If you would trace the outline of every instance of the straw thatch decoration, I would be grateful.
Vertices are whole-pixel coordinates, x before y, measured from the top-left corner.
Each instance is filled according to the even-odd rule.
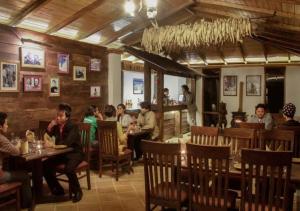
[[[247,36],[251,36],[251,24],[249,19],[239,19],[231,18],[229,19],[218,19],[212,22],[202,20],[196,23],[187,25],[188,24],[184,24],[173,26],[167,26],[150,28],[144,30],[142,40],[142,45],[146,51],[154,53],[164,53],[169,54],[179,52],[185,50],[197,49],[198,47],[219,46],[227,42],[233,42],[231,43],[241,42],[243,38]]]

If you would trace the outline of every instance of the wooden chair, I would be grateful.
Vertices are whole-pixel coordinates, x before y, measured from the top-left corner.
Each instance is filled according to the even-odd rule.
[[[275,151],[280,149],[282,151],[293,151],[294,147],[294,138],[295,136],[293,131],[289,130],[274,129],[270,131],[264,131],[262,134],[262,144],[261,149],[266,150],[266,146],[267,147],[271,150]]]
[[[262,133],[265,129],[265,123],[253,123],[243,122],[239,122],[241,123],[236,123],[237,127],[240,128],[245,128],[254,129],[255,131],[255,135],[254,146],[255,148],[259,148],[260,144],[261,136]]]
[[[290,187],[291,166],[292,156],[292,152],[271,152],[260,150],[242,149],[242,192],[240,209],[241,211],[258,210],[267,211],[276,210],[292,210],[293,198]]]
[[[20,205],[20,189],[22,184],[19,182],[14,182],[10,183],[5,183],[0,185],[0,210],[4,210],[3,206],[4,207],[11,204],[16,204],[16,211],[20,211],[21,210]],[[5,200],[5,197],[9,197],[7,200]],[[10,197],[11,196],[15,196],[14,197]]]
[[[279,125],[278,129],[286,130],[290,130],[294,132],[294,141],[293,156],[296,157],[300,157],[300,126],[289,126]]]
[[[215,127],[205,127],[195,126],[191,126],[191,143],[203,145],[218,145],[218,137],[219,129]]]
[[[237,195],[236,192],[228,191],[229,168],[229,164],[230,146],[207,146],[191,144],[187,144],[187,154],[189,173],[189,210],[226,210],[230,208],[235,208],[236,199]]]
[[[83,147],[83,152],[85,156],[83,161],[78,165],[75,171],[77,173],[79,173],[79,175],[78,179],[81,179],[85,177],[87,178],[87,185],[89,190],[91,189],[90,174],[90,124],[86,123],[79,123],[78,125],[80,133],[81,139],[81,143]],[[66,182],[68,182],[68,180],[59,177],[60,175],[65,174],[64,169],[65,169],[65,165],[63,164],[61,164],[56,167],[56,171],[60,174],[57,175],[58,177],[58,180]],[[81,175],[81,171],[82,172],[85,171],[86,173]]]
[[[223,145],[229,145],[230,147],[230,152],[231,154],[235,154],[242,148],[255,148],[255,131],[254,129],[242,128],[226,128],[224,129],[223,140]]]
[[[132,168],[131,163],[132,151],[128,149],[127,149],[121,153],[119,151],[119,147],[117,131],[117,122],[115,121],[98,121],[98,129],[99,151],[99,177],[101,177],[102,173],[103,161],[110,161],[112,165],[112,170],[116,169],[116,181],[118,181],[119,173],[119,168],[123,166],[128,166],[128,172],[133,171]]]
[[[181,157],[180,144],[170,144],[148,141],[141,141],[141,148],[143,152],[144,165],[145,179],[145,195],[146,211],[149,211],[158,206],[176,209],[177,211],[181,210],[182,205],[187,202],[187,196],[186,192],[182,191],[181,180]],[[151,203],[155,206],[151,209]]]

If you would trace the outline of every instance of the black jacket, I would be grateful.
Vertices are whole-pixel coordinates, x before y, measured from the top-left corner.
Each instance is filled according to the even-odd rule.
[[[285,122],[281,125],[286,126],[300,126],[300,123],[298,121],[294,120],[289,120]]]
[[[74,150],[66,155],[66,156],[71,158],[72,159],[83,159],[83,154],[79,130],[77,125],[73,124],[71,121],[67,121],[64,127],[62,132],[62,136],[61,137],[60,132],[59,125],[55,125],[50,132],[48,130],[47,133],[51,136],[55,136],[55,144],[58,145],[62,144],[63,145],[67,145],[68,147],[72,147]]]

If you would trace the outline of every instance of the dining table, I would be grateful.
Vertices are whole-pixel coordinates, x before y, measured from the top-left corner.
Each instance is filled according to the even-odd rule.
[[[151,138],[151,134],[149,130],[135,130],[137,131],[133,131],[129,133],[128,134],[127,145],[128,149],[133,150],[131,151],[135,153],[132,153],[132,159],[138,160],[142,155],[142,152],[140,146],[141,140],[150,140]]]
[[[32,172],[33,190],[35,195],[36,203],[42,202],[43,196],[43,167],[42,163],[45,159],[64,154],[72,151],[74,149],[70,147],[58,148],[48,147],[42,148],[37,150],[37,149],[33,150],[31,146],[30,149],[28,153],[19,155],[18,157],[19,157],[26,162],[31,163],[32,167]]]

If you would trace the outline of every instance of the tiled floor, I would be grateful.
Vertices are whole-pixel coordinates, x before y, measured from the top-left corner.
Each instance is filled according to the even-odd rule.
[[[71,201],[67,202],[49,204],[37,205],[35,210],[38,211],[107,211],[145,211],[144,194],[144,178],[143,169],[142,165],[136,165],[134,168],[134,173],[129,175],[125,174],[121,176],[118,182],[112,177],[110,170],[104,172],[104,174],[101,179],[98,177],[97,172],[93,172],[91,177],[92,185],[92,190],[87,190],[86,179],[82,179],[81,182],[84,194],[83,195],[83,199],[79,202],[74,204]],[[300,210],[300,194],[298,190],[297,197],[295,196],[294,211]],[[298,202],[296,204],[296,197]]]

